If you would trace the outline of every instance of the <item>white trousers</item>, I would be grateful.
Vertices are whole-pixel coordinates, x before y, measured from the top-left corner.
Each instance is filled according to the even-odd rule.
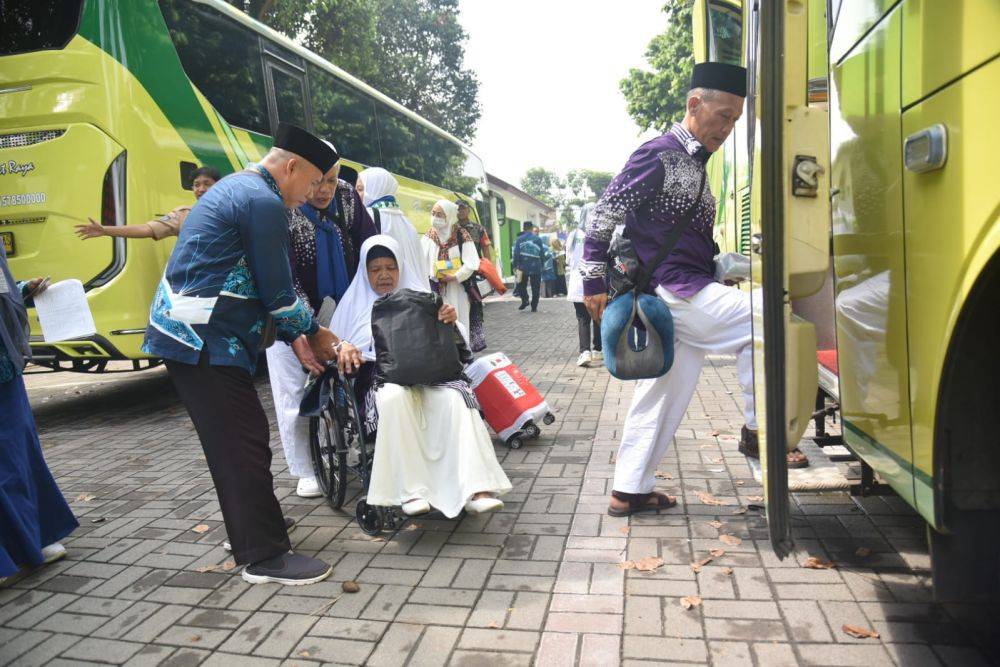
[[[656,379],[637,381],[616,460],[614,489],[625,493],[649,493],[655,488],[655,472],[686,412],[697,385],[704,357],[707,353],[722,354],[737,354],[737,375],[743,391],[745,420],[749,428],[756,429],[753,389],[753,368],[750,294],[718,283],[712,283],[688,299],[679,297],[660,286],[656,293],[669,305],[673,318],[675,340],[673,365],[668,373]]]
[[[305,384],[308,376],[289,344],[277,340],[266,352],[271,389],[279,433],[290,474],[295,478],[311,477],[315,475],[309,451],[309,420],[299,416],[299,407],[303,397]]]

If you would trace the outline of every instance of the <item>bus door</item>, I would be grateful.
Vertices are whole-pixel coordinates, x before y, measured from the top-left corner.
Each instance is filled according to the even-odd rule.
[[[274,45],[262,40],[265,77],[265,85],[268,101],[268,110],[273,134],[277,131],[278,122],[288,122],[308,130],[312,129],[308,107],[306,71],[301,58]]]

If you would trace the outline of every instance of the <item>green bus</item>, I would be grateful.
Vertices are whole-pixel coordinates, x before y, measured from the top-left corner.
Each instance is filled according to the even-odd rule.
[[[399,203],[420,232],[430,225],[429,211],[435,199],[463,197],[475,203],[480,216],[488,215],[488,189],[483,162],[461,141],[320,57],[220,0],[6,0],[0,8],[0,213],[0,231],[14,274],[20,277],[50,276],[53,281],[74,278],[83,282],[98,334],[84,339],[45,343],[32,309],[32,346],[36,362],[56,369],[103,372],[111,360],[128,360],[136,370],[157,363],[140,352],[150,301],[174,242],[104,237],[81,244],[72,231],[90,216],[104,225],[141,224],[180,205],[193,204],[190,173],[199,165],[213,166],[227,175],[266,153],[278,120],[293,122],[333,141],[349,166],[384,166],[400,180]],[[480,220],[492,232],[492,220]]]

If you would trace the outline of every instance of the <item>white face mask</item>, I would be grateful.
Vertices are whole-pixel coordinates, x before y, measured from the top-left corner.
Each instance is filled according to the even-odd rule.
[[[432,224],[435,228],[439,229],[443,229],[447,227],[448,223],[446,218],[432,215]]]

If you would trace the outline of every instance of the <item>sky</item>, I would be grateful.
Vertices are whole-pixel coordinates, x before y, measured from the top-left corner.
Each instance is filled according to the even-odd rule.
[[[514,0],[460,0],[460,18],[469,36],[464,63],[479,75],[482,114],[472,146],[485,163],[487,171],[517,186],[528,167],[543,166],[564,175],[569,169],[584,168],[617,173],[631,152],[645,139],[656,135],[652,131],[642,134],[628,114],[618,83],[632,67],[647,67],[643,55],[650,39],[666,29],[663,0]]]

